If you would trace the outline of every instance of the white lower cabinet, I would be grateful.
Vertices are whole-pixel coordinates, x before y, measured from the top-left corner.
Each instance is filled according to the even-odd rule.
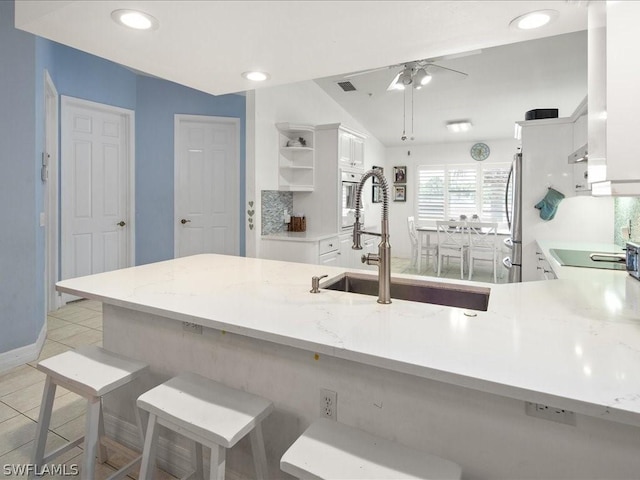
[[[340,257],[339,262],[339,266],[347,268],[354,268],[351,264],[353,253],[352,247],[353,243],[352,234],[350,233],[345,233],[340,235],[339,240],[339,253]]]
[[[322,265],[333,266],[340,266],[339,262],[340,260],[340,255],[338,251],[328,253],[321,255],[319,255],[319,259],[318,264]]]
[[[261,258],[275,260],[303,263],[331,265],[335,266],[339,265],[339,238],[337,235],[332,237],[320,240],[297,240],[271,239],[263,239],[260,256]]]
[[[297,241],[278,239],[263,239],[260,257],[266,259],[343,267],[347,269],[363,269],[372,270],[378,267],[369,265],[361,263],[361,255],[371,253],[377,253],[379,239],[375,237],[368,238],[363,236],[362,250],[352,250],[352,233],[345,233],[320,240]]]
[[[336,236],[323,240],[319,241],[318,246],[318,264],[322,265],[339,266],[340,253],[339,249],[340,245],[339,238],[340,237]]]
[[[540,280],[548,280],[557,278],[544,254],[543,255],[542,250],[538,246],[536,249],[537,267],[537,278]]]
[[[351,269],[360,269],[373,270],[377,268],[376,265],[372,266],[362,263],[361,256],[370,253],[377,253],[377,246],[379,242],[379,239],[365,236],[362,237],[362,250],[353,250],[352,248],[353,242],[352,233],[344,233],[340,235],[339,244],[340,245],[339,250],[340,255],[339,266]]]

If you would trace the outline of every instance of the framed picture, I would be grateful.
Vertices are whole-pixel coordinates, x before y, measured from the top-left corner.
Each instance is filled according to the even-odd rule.
[[[393,169],[394,178],[394,182],[393,183],[399,184],[408,182],[406,180],[406,166],[394,166]]]
[[[384,167],[372,166],[372,169],[376,170],[376,169],[380,171],[380,173],[384,174]],[[373,175],[372,179],[372,183],[375,184],[379,184],[379,181],[377,177]]]
[[[377,184],[372,186],[372,203],[381,203],[382,201],[382,195],[383,197],[382,189],[380,185]]]
[[[393,188],[393,201],[398,202],[405,202],[406,200],[406,185],[394,185]]]

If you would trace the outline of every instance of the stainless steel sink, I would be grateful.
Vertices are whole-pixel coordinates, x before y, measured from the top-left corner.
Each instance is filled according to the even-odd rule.
[[[396,299],[456,307],[474,310],[487,311],[490,293],[489,288],[416,280],[391,277],[391,298]],[[375,296],[378,295],[378,281],[377,276],[347,272],[322,283],[319,288],[330,290]]]

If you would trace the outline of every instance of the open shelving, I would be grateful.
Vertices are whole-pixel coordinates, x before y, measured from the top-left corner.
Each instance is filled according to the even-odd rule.
[[[278,155],[279,189],[286,191],[314,191],[315,158],[314,154],[315,136],[315,127],[306,125],[298,125],[287,123],[276,123],[278,134],[278,145],[279,151]]]

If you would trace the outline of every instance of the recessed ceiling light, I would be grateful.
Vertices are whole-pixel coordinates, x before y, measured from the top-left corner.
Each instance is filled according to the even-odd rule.
[[[537,11],[533,11],[515,18],[510,23],[510,28],[518,30],[529,30],[542,27],[548,24],[558,16],[558,12],[555,10],[541,10]]]
[[[468,120],[460,120],[458,121],[453,121],[447,122],[446,126],[449,131],[455,133],[465,132],[470,130],[473,124]]]
[[[242,73],[242,77],[252,81],[259,82],[264,81],[270,78],[270,76],[268,73],[259,71],[248,71]]]
[[[140,11],[125,9],[120,9],[112,12],[111,17],[115,22],[132,29],[143,30],[157,29],[159,25],[158,19],[146,13]]]

